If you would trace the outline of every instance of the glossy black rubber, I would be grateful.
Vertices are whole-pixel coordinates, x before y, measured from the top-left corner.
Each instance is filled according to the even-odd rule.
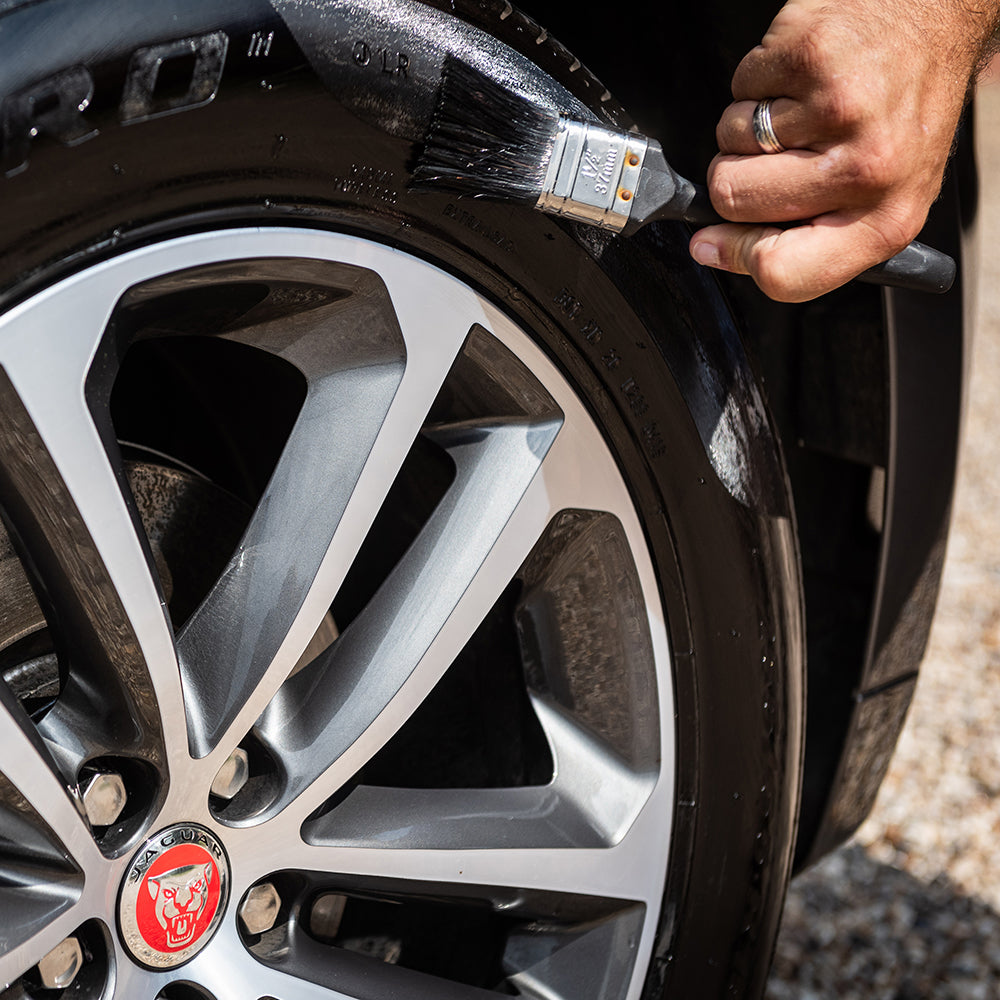
[[[797,813],[803,736],[803,643],[798,562],[785,475],[761,397],[730,314],[714,280],[689,260],[683,226],[661,223],[626,242],[517,208],[406,193],[408,169],[432,108],[444,54],[460,57],[540,100],[623,127],[627,116],[565,50],[503,0],[462,0],[334,3],[248,0],[44,0],[0,4],[0,99],[12,115],[0,167],[5,222],[0,238],[0,307],[5,308],[58,278],[126,250],[184,232],[235,225],[301,225],[357,233],[425,257],[470,282],[518,320],[559,364],[599,423],[630,485],[657,567],[674,660],[678,770],[673,840],[657,951],[648,975],[646,996],[757,997],[763,989],[791,864]],[[193,107],[193,80],[174,93],[152,94],[146,115],[128,118],[134,53],[220,33],[229,42],[215,98]],[[28,93],[38,110],[72,104],[88,77],[93,87],[83,112],[45,121],[34,138],[14,140]]]

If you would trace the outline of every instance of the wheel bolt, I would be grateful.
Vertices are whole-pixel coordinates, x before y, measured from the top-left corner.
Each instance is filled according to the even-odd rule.
[[[332,941],[337,937],[347,902],[347,897],[341,894],[327,893],[317,898],[311,909],[309,923],[311,932],[318,938],[327,942]]]
[[[243,748],[237,747],[219,770],[211,786],[211,794],[227,801],[233,799],[244,786],[249,778],[249,761],[247,753]]]
[[[110,826],[118,819],[127,801],[127,792],[121,776],[113,772],[97,773],[88,779],[82,789],[82,799],[89,822],[95,827]]]
[[[46,989],[65,989],[72,984],[83,963],[83,955],[79,942],[74,935],[65,939],[40,960],[37,967],[42,986]]]
[[[263,934],[274,926],[281,904],[280,896],[272,883],[262,883],[251,888],[244,898],[238,912],[245,929],[249,934]]]

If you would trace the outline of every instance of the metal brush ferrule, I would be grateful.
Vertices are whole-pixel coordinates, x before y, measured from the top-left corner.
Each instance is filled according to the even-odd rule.
[[[542,191],[536,206],[540,210],[618,232],[628,223],[648,143],[643,137],[609,130],[601,127],[564,118],[560,122]]]

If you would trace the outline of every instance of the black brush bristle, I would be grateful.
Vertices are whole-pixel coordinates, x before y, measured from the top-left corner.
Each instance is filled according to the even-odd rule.
[[[560,116],[525,99],[500,85],[458,59],[448,56],[445,62],[438,102],[422,152],[415,167],[410,185],[412,189],[445,191],[467,195],[534,204],[541,193],[559,125]]]

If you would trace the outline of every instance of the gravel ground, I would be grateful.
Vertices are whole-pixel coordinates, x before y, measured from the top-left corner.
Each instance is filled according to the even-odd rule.
[[[967,422],[943,586],[931,638],[907,724],[872,815],[852,841],[793,882],[766,1000],[991,1000],[1000,996],[1000,434],[1000,259],[988,251],[1000,238],[1000,82],[981,90],[978,111],[984,198],[979,311]]]

